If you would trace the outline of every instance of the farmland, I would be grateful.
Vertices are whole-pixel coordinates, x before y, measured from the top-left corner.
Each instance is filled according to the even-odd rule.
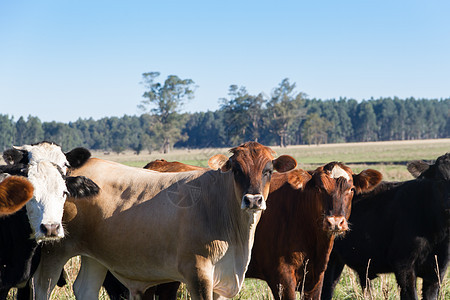
[[[285,154],[291,155],[297,159],[300,168],[310,169],[330,161],[342,161],[351,167],[356,173],[368,167],[379,170],[383,175],[385,180],[408,180],[413,178],[405,168],[405,162],[416,159],[433,160],[445,153],[450,151],[450,139],[440,139],[438,140],[400,141],[365,143],[330,144],[315,146],[293,146],[286,148],[272,147],[278,155]],[[143,153],[136,155],[129,151],[119,154],[94,151],[92,156],[119,162],[134,167],[142,167],[151,160],[164,158],[169,161],[175,160],[194,165],[207,166],[207,159],[215,154],[221,153],[226,154],[228,149],[213,149],[182,150],[176,149],[167,154],[155,153]],[[361,292],[356,275],[346,269],[335,294],[335,299],[398,299],[399,295],[393,275],[383,275],[374,281],[372,292],[365,295]],[[252,279],[247,279],[244,288],[234,299],[271,299],[270,291],[264,282]],[[63,288],[58,288],[53,292],[52,299],[74,299],[70,285]],[[69,275],[69,282],[73,282],[79,266],[79,258],[74,258],[66,264],[66,270]],[[442,288],[441,299],[447,299],[450,295],[450,277],[448,272]],[[184,288],[180,295],[183,300],[188,298]],[[108,299],[103,291],[100,299]],[[421,283],[419,279],[419,287]]]

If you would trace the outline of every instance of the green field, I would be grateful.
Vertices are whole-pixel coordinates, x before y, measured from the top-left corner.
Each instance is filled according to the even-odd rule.
[[[315,146],[295,146],[284,148],[272,147],[278,155],[285,154],[291,155],[297,159],[300,168],[312,169],[319,165],[332,161],[340,161],[346,163],[357,173],[366,168],[378,169],[383,175],[385,180],[408,180],[413,178],[406,169],[404,164],[395,164],[395,163],[419,159],[432,160],[443,154],[450,151],[450,139],[408,141],[388,142],[339,144],[331,144]],[[202,149],[200,150],[175,150],[168,154],[157,153],[136,155],[130,152],[118,154],[99,152],[93,152],[93,156],[118,162],[137,167],[142,167],[151,160],[163,158],[169,161],[177,160],[186,163],[202,166],[207,166],[207,161],[212,155],[220,153],[226,154],[228,149]],[[393,275],[384,275],[373,281],[372,291],[365,294],[360,289],[356,275],[346,268],[335,293],[335,299],[398,299],[399,295]],[[244,288],[234,299],[273,299],[265,282],[247,278]],[[51,299],[74,299],[70,284],[64,288],[56,288]],[[442,284],[440,299],[450,299],[450,272],[446,273],[446,278]],[[78,258],[73,258],[66,266],[72,284],[79,266]],[[185,289],[180,289],[180,299],[189,299]],[[101,299],[109,299],[102,290]],[[419,288],[421,284],[420,278],[418,284]]]

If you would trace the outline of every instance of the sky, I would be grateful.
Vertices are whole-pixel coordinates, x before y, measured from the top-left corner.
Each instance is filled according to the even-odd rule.
[[[450,98],[450,1],[381,0],[255,1],[138,1],[88,0],[66,1],[42,0],[36,1],[0,0],[0,113],[14,118],[36,116],[45,122],[67,122],[90,118],[97,120],[104,117],[143,114],[139,108],[145,88],[142,83],[142,73],[155,71],[162,72],[159,78],[162,83],[169,75],[192,79],[196,84],[195,97],[182,107],[185,112],[215,110],[220,107],[219,99],[227,96],[229,86],[233,84],[246,87],[251,94],[265,93],[268,97],[274,88],[285,78],[296,84],[296,91],[306,93],[309,98],[326,99],[352,98],[358,100],[383,97]]]

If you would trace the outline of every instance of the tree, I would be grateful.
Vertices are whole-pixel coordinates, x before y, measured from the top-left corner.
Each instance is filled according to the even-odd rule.
[[[23,134],[24,138],[24,144],[30,144],[40,142],[44,139],[44,131],[42,127],[42,124],[39,118],[37,117],[28,116],[28,118],[26,124],[26,129],[27,127],[25,134]]]
[[[291,128],[290,128],[295,118],[303,118],[306,112],[301,107],[304,100],[305,94],[301,92],[295,95],[295,83],[290,85],[289,79],[285,78],[273,92],[271,98],[267,104],[268,113],[272,130],[278,137],[279,145],[284,148],[289,143],[288,134]]]
[[[177,76],[173,75],[168,76],[163,85],[155,80],[161,74],[158,72],[143,73],[143,84],[147,90],[143,95],[144,99],[138,107],[143,110],[149,112],[154,118],[155,123],[153,130],[165,154],[175,143],[188,137],[181,135],[183,118],[180,116],[179,111],[184,102],[194,97],[194,82],[190,79],[181,79]]]
[[[224,125],[229,138],[229,143],[232,145],[240,144],[248,140],[258,141],[260,133],[260,128],[262,124],[262,120],[261,116],[263,111],[262,107],[265,101],[264,97],[262,93],[256,96],[250,95],[247,91],[245,87],[239,87],[236,85],[231,85],[229,88],[229,93],[230,99],[225,98],[219,99],[222,102],[221,109],[224,113]]]
[[[333,124],[325,118],[321,117],[318,114],[314,113],[307,116],[307,118],[302,127],[303,138],[309,145],[314,144],[318,145],[322,143],[327,143],[328,132],[333,126]]]
[[[15,128],[14,123],[12,119],[10,119],[8,115],[0,115],[0,150],[4,150],[11,147],[13,144],[15,132]]]
[[[377,141],[377,130],[376,115],[373,108],[372,101],[362,101],[357,107],[356,117],[354,125],[356,137],[357,141],[365,142],[372,141]]]

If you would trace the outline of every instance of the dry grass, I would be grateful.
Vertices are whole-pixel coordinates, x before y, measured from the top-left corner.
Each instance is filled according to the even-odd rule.
[[[450,151],[450,139],[441,139],[439,140],[405,141],[368,143],[332,144],[313,146],[294,146],[286,148],[272,147],[278,154],[289,154],[296,158],[299,163],[299,167],[306,169],[312,169],[321,164],[332,161],[341,161],[348,164],[356,173],[367,168],[378,169],[383,175],[385,180],[407,180],[413,178],[403,165],[386,164],[386,162],[399,162],[420,159],[432,160],[445,153]],[[201,149],[197,150],[175,150],[167,154],[155,152],[151,154],[145,153],[137,156],[130,151],[121,154],[98,152],[94,151],[93,156],[115,161],[137,167],[142,167],[151,160],[164,158],[169,161],[177,161],[202,166],[207,166],[207,161],[212,155],[220,153],[226,154],[229,149]],[[362,293],[357,277],[351,270],[345,268],[343,274],[335,292],[334,299],[399,299],[399,293],[393,274],[383,275],[372,281],[370,293]],[[253,279],[246,279],[243,289],[234,299],[273,299],[270,290],[264,281]],[[54,288],[51,299],[74,299],[71,287],[79,268],[79,257],[71,259],[64,267],[69,275],[69,284],[62,288]],[[442,284],[440,299],[450,299],[450,271],[448,271]],[[190,299],[186,290],[183,286],[179,291],[179,299]],[[99,299],[110,299],[102,289],[99,295]],[[382,164],[368,165],[367,162],[383,162]],[[14,292],[12,290],[8,299],[13,299]],[[420,288],[422,280],[418,279],[418,287]]]

